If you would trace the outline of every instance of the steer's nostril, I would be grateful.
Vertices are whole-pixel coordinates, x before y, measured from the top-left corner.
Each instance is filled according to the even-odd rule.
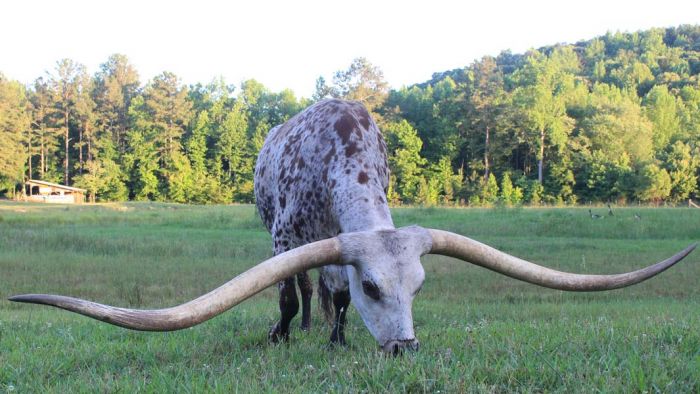
[[[409,340],[393,340],[389,341],[382,346],[382,350],[387,354],[391,354],[392,356],[396,356],[400,355],[405,351],[417,351],[419,348],[419,342],[413,338]]]
[[[415,340],[416,341],[411,342],[409,346],[410,346],[410,349],[414,351],[418,351],[420,349],[420,345],[419,341]]]

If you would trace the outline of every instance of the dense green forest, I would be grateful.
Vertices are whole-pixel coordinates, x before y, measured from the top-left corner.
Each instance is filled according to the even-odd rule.
[[[659,202],[676,203],[700,196],[700,26],[684,26],[631,33],[611,33],[588,41],[550,46],[520,54],[503,52],[496,57],[485,57],[463,68],[434,74],[428,82],[391,91],[380,69],[362,57],[327,80],[319,76],[312,98],[297,98],[292,91],[273,92],[253,79],[234,87],[219,78],[210,83],[184,86],[175,74],[164,72],[143,85],[126,55],[113,55],[91,76],[84,66],[69,59],[59,60],[54,69],[27,86],[0,75],[0,190],[12,198],[28,177],[83,187],[98,201],[147,200],[201,203],[253,202],[253,165],[268,131],[319,99],[331,97],[359,100],[373,113],[388,143],[392,173],[389,199],[394,203],[487,205]]]

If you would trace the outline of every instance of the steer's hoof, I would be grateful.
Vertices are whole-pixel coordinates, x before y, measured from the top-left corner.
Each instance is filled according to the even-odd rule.
[[[335,334],[331,335],[330,344],[332,346],[343,346],[343,347],[347,346],[347,343],[343,334],[339,336]]]
[[[311,325],[308,321],[307,323],[302,323],[300,327],[302,331],[306,332],[310,331]]]
[[[279,321],[271,328],[268,334],[268,342],[273,343],[285,342],[289,340],[289,332],[281,332]]]
[[[344,340],[340,341],[336,341],[332,340],[327,343],[326,348],[327,350],[332,351],[344,351],[344,350],[349,348],[350,347],[346,341]]]

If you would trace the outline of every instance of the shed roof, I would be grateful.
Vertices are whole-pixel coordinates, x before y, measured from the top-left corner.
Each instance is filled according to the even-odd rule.
[[[78,192],[83,192],[83,193],[87,191],[86,189],[78,188],[64,185],[38,180],[36,180],[31,179],[26,182],[27,185],[35,185],[48,186],[66,190]]]

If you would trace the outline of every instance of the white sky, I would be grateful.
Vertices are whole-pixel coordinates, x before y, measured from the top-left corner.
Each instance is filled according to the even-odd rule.
[[[255,78],[273,91],[291,88],[299,96],[310,96],[319,75],[330,79],[334,71],[347,68],[354,57],[364,56],[382,69],[388,82],[395,88],[428,80],[432,73],[465,66],[485,55],[496,55],[507,48],[518,54],[528,49],[561,42],[571,43],[601,35],[609,31],[630,31],[700,23],[700,0],[629,0],[525,1],[482,0],[477,2],[436,0],[417,2],[413,1],[349,0],[344,1],[268,0],[218,1],[208,0],[176,1],[122,0],[118,1],[28,0],[0,1],[0,69],[7,77],[28,83],[53,68],[57,60],[68,57],[86,65],[91,74],[113,53],[125,53],[138,70],[142,83],[163,71],[173,71],[186,83],[206,83],[219,76],[236,85],[247,78]]]

